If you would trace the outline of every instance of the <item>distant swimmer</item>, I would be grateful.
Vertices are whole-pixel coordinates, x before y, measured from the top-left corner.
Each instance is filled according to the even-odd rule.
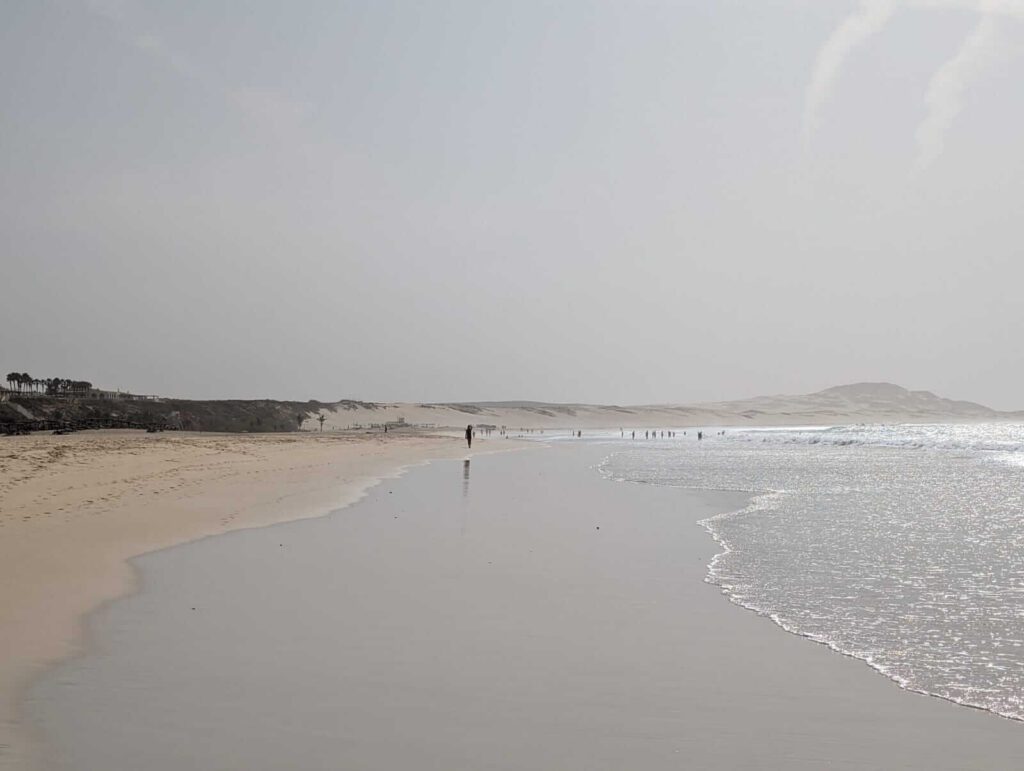
[[[472,424],[468,424],[465,432],[465,436],[467,443],[467,447],[471,448],[473,436],[473,428]]]

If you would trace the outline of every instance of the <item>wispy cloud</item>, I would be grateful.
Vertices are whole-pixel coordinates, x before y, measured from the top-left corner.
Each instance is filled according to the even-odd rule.
[[[906,0],[906,4],[911,7],[927,9],[946,9],[975,11],[998,16],[1004,16],[1020,18],[1024,18],[1024,0]]]
[[[816,130],[820,119],[820,112],[831,91],[844,63],[853,50],[883,28],[899,5],[898,0],[862,0],[858,8],[843,21],[823,44],[817,55],[809,84],[806,91],[803,121],[803,138],[806,143]]]
[[[946,136],[950,127],[963,108],[965,93],[969,85],[998,60],[1002,50],[994,15],[986,14],[979,21],[955,55],[941,66],[930,80],[925,97],[927,115],[917,129],[918,159],[918,169],[924,169],[937,159],[944,149]]]
[[[918,167],[923,169],[928,166],[942,153],[949,128],[964,107],[964,94],[970,85],[1000,58],[1005,46],[998,33],[997,20],[1001,17],[1024,21],[1024,0],[862,0],[856,10],[844,19],[824,43],[819,51],[806,92],[802,129],[803,141],[807,142],[817,130],[823,105],[830,96],[843,65],[855,49],[883,28],[895,11],[901,7],[925,10],[947,9],[973,11],[983,15],[954,56],[943,64],[931,78],[924,99],[928,114],[917,129]]]

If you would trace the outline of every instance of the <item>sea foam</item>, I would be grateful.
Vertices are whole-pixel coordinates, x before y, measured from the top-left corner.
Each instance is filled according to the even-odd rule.
[[[711,435],[703,441],[624,442],[604,460],[599,470],[612,479],[696,488],[749,491],[754,497],[748,507],[702,522],[721,547],[709,565],[707,581],[719,585],[734,602],[768,617],[784,628],[862,660],[906,688],[1024,720],[1024,505],[1021,482],[1024,453],[1024,426],[1000,425],[861,426],[819,429],[727,430],[724,436]]]

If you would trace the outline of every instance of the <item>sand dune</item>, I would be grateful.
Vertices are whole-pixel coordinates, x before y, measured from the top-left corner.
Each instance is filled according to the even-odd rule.
[[[814,425],[883,422],[952,422],[1023,420],[1024,412],[1000,412],[975,403],[945,399],[926,391],[911,391],[889,383],[862,383],[831,388],[808,395],[759,397],[744,400],[694,404],[625,406],[551,403],[519,401],[430,404],[340,402],[328,405],[320,412],[325,416],[324,429],[331,431],[403,420],[412,424],[458,427],[471,423],[522,428],[550,429],[644,427]],[[316,427],[315,418],[303,424],[307,430]]]

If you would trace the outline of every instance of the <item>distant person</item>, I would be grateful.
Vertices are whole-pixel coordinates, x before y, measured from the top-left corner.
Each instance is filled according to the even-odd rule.
[[[634,429],[631,433],[631,438],[635,440],[636,436],[636,432]]]
[[[465,436],[467,443],[467,447],[471,448],[473,436],[473,428],[472,424],[468,424],[465,432]]]
[[[702,431],[698,431],[697,436],[698,440],[702,440],[703,436]]]

